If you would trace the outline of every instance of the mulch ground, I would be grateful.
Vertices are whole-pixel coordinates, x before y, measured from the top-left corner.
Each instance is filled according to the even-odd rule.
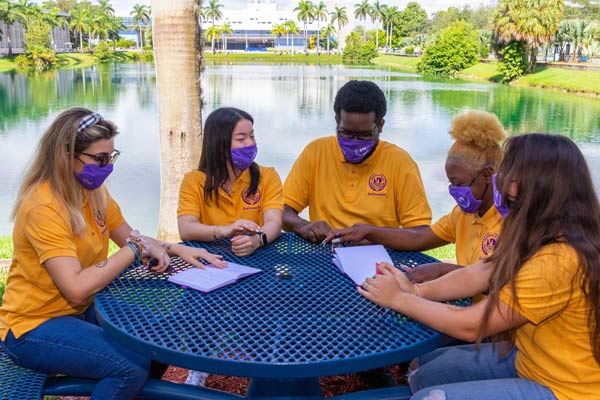
[[[323,393],[325,397],[329,397],[357,391],[369,389],[369,387],[365,386],[360,379],[357,374],[342,375],[320,378],[320,382]],[[209,374],[206,383],[206,387],[244,396],[246,392],[248,384],[248,378],[235,377]],[[188,369],[170,366],[162,378],[168,381],[179,383],[184,383],[188,373]],[[399,385],[406,385],[405,371],[402,366],[398,365],[391,367],[391,372]],[[87,397],[60,397],[64,400],[81,400],[88,399]]]

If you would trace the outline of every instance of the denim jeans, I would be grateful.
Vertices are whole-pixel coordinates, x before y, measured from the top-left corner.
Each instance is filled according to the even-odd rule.
[[[124,347],[107,335],[97,323],[93,305],[84,314],[77,316],[66,316],[50,319],[31,331],[16,339],[10,330],[3,344],[6,352],[16,364],[31,369],[54,374],[64,374],[69,376],[99,380],[92,394],[91,399],[105,400],[110,399],[133,399],[146,382],[150,367],[150,360]]]
[[[498,359],[499,344],[493,349],[491,343],[482,343],[478,352],[474,345],[468,345],[440,348],[419,358],[419,368],[409,372],[409,384],[413,395],[410,400],[505,400],[512,399],[527,400],[531,399],[542,400],[557,400],[550,389],[536,382],[527,379],[519,378],[515,366],[516,349],[511,350],[508,354]]]

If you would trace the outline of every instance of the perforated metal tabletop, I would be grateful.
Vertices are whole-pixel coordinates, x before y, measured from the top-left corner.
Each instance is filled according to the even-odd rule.
[[[406,361],[436,348],[442,339],[440,334],[395,312],[380,307],[360,296],[351,280],[340,273],[332,263],[332,248],[308,243],[295,234],[285,233],[280,239],[247,257],[239,258],[231,253],[228,239],[210,243],[186,242],[193,246],[206,248],[211,252],[224,255],[225,260],[261,269],[263,272],[207,294],[179,287],[165,280],[172,274],[190,268],[180,260],[174,258],[172,272],[155,275],[141,267],[130,267],[95,298],[97,313],[103,327],[123,344],[157,360],[182,367],[222,374],[255,378],[264,383],[274,379],[289,379],[309,385],[314,383],[316,377],[360,371]],[[388,251],[395,265],[414,266],[438,260],[416,252]]]

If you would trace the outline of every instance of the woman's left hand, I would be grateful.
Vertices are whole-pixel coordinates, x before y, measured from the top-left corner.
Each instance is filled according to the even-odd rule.
[[[177,244],[173,244],[170,249],[173,254],[180,257],[184,261],[196,267],[203,269],[206,268],[204,264],[198,261],[200,259],[204,260],[208,263],[218,268],[224,268],[227,266],[227,262],[221,259],[224,256],[209,253],[206,249]]]
[[[232,252],[237,256],[246,256],[252,254],[260,245],[260,238],[256,235],[239,235],[231,238]]]
[[[400,283],[396,274],[397,273],[403,276],[405,275],[400,271],[386,263],[382,263],[378,268],[381,274],[378,274],[371,278],[367,278],[361,286],[357,286],[357,289],[361,295],[379,305],[388,308],[394,308],[394,304],[398,304],[399,299],[408,287],[402,289],[399,283]],[[408,280],[404,277],[407,283],[412,286]]]

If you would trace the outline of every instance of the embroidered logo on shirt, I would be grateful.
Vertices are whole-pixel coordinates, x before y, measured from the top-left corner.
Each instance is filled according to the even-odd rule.
[[[98,210],[94,209],[95,210],[92,210],[93,215],[96,222],[99,227],[103,228],[106,224],[103,214]]]
[[[261,193],[259,189],[252,195],[248,195],[248,189],[247,189],[242,192],[242,199],[246,204],[250,205],[254,205],[258,203],[260,201],[261,197]]]
[[[481,243],[482,252],[487,256],[491,255],[496,244],[498,235],[496,233],[492,233],[488,232],[484,236]]]
[[[386,196],[386,193],[379,193],[385,188],[387,184],[387,180],[384,174],[377,173],[373,173],[369,178],[369,186],[372,191],[367,194],[370,196]]]

